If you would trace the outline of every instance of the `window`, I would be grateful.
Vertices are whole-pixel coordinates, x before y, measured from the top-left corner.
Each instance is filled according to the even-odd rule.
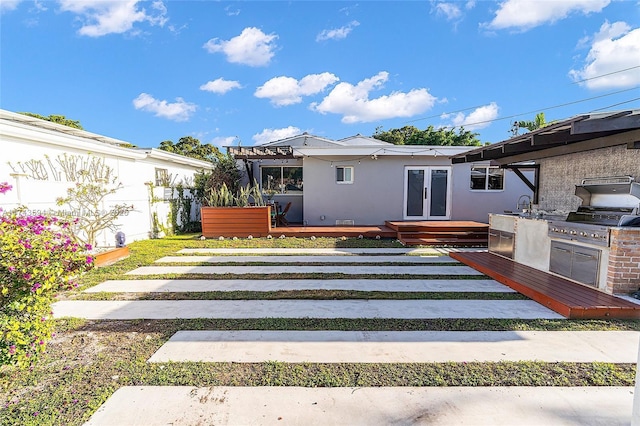
[[[353,183],[353,174],[354,168],[351,166],[336,166],[336,182],[339,184],[349,184]]]
[[[155,186],[157,187],[161,187],[170,186],[168,170],[164,169],[156,168],[155,171]]]
[[[302,167],[272,166],[266,166],[260,168],[261,174],[261,183],[262,191],[273,194],[278,193],[301,193],[303,190]]]
[[[470,189],[475,190],[504,190],[504,169],[493,166],[475,166],[471,168]]]

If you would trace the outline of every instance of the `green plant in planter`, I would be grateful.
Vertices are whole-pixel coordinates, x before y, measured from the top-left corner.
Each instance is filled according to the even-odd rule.
[[[219,189],[210,188],[202,201],[204,206],[213,207],[230,207],[234,206],[239,207],[247,207],[251,205],[260,206],[264,206],[265,205],[261,191],[256,181],[253,185],[247,185],[243,187],[239,187],[239,190],[235,194],[223,183]]]

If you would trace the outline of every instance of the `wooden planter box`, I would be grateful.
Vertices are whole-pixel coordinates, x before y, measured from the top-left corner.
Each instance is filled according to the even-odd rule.
[[[268,236],[271,232],[271,206],[263,207],[201,207],[202,235],[207,238],[228,237],[246,237],[250,235],[257,237]]]
[[[101,252],[94,255],[94,267],[101,267],[110,265],[116,262],[129,256],[130,252],[127,246],[119,248],[114,248],[107,251]]]

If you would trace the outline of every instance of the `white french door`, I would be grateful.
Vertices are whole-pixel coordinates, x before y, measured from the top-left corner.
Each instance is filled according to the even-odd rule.
[[[404,193],[404,211],[403,215],[405,220],[446,220],[450,218],[450,207],[451,167],[405,166]]]

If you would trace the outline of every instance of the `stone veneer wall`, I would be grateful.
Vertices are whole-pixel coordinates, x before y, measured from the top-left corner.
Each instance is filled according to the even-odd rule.
[[[582,201],[574,194],[576,185],[580,184],[582,179],[590,177],[599,177],[617,175],[630,175],[640,182],[640,149],[627,149],[626,145],[615,146],[538,160],[540,167],[540,193],[539,208],[548,211],[561,211],[566,212],[575,211]]]
[[[640,228],[613,228],[611,231],[611,242],[607,274],[606,292],[616,294],[629,293],[640,289]]]

